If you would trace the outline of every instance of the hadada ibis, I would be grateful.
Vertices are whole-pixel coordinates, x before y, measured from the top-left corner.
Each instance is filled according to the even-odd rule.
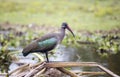
[[[22,52],[24,57],[25,56],[26,56],[30,53],[38,52],[45,53],[47,60],[47,62],[49,62],[48,55],[48,51],[50,51],[56,47],[59,43],[61,43],[65,35],[65,30],[67,29],[71,32],[74,37],[75,37],[74,33],[72,31],[68,25],[68,24],[64,22],[64,24],[63,22],[60,30],[60,33],[55,33],[47,34],[43,36],[42,37],[35,40],[25,47]]]

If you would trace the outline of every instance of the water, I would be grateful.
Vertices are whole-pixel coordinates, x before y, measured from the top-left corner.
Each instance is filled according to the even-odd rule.
[[[113,72],[119,75],[120,75],[120,66],[119,68],[120,62],[120,53],[119,53],[115,55],[111,55],[111,56],[107,58],[108,57],[102,57],[99,55],[98,54],[95,50],[94,48],[89,45],[81,45],[78,47],[69,47],[71,46],[67,47],[63,46],[59,49],[57,51],[54,55],[56,55],[56,57],[51,57],[50,60],[55,61],[67,61],[82,62],[95,62],[99,63]],[[87,68],[89,67],[77,67],[72,69],[75,69],[73,70],[86,71],[102,71],[98,68],[92,67]],[[110,77],[109,75],[105,75],[103,76],[96,76],[99,77]]]
[[[108,58],[104,58],[100,57],[93,47],[92,47],[89,45],[81,45],[77,47],[73,46],[75,47],[68,46],[68,47],[61,45],[58,49],[54,50],[56,51],[54,55],[50,56],[50,61],[65,61],[70,62],[68,61],[79,62],[95,62],[99,63],[105,67],[109,69],[115,73],[119,75],[120,75],[120,66],[119,68],[120,62],[120,53],[116,54],[117,55],[112,55]],[[87,71],[102,71],[98,68],[92,67],[87,68],[89,67],[75,67],[71,69],[74,69],[72,70]],[[36,56],[34,56],[31,54],[27,56],[26,59],[19,60],[21,61],[19,62],[33,63],[37,63],[38,60],[37,59],[33,60],[31,59]],[[12,65],[11,63],[10,70],[11,68],[10,72],[11,71],[16,68],[20,66],[14,63]],[[110,77],[107,75],[103,75],[105,76],[96,76],[99,77]],[[23,57],[21,53],[19,56],[21,58]],[[93,77],[95,76],[90,76]]]

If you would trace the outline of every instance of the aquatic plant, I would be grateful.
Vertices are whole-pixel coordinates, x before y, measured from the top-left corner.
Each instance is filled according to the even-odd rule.
[[[79,40],[78,43],[83,44],[91,44],[89,45],[93,44],[91,45],[96,49],[96,53],[97,51],[99,55],[100,54],[102,56],[108,56],[109,55],[118,53],[120,50],[120,44],[118,43],[120,43],[119,39],[120,39],[119,35],[108,34],[106,35],[95,35],[97,34],[89,36],[83,36],[85,37],[81,36],[82,37],[77,40]]]

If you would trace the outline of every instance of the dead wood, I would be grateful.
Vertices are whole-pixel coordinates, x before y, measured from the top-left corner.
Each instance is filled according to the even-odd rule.
[[[99,64],[98,64],[95,62],[52,62],[48,63],[44,62],[40,62],[36,64],[27,64],[23,65],[9,73],[9,76],[12,77],[12,76],[15,77],[13,76],[20,77],[61,77],[65,75],[68,75],[72,77],[82,77],[82,75],[91,75],[89,76],[97,75],[101,75],[108,74],[114,77],[120,77],[120,76],[119,76],[115,74],[111,71],[104,67]],[[83,71],[77,72],[65,69],[64,67],[81,67],[79,66],[92,67],[97,67],[101,69],[103,69],[101,70],[105,72],[97,71],[99,72],[88,72],[90,71],[85,72]]]
[[[30,71],[27,75],[24,76],[26,77],[30,77],[42,70],[44,68],[45,62],[43,62],[43,63],[34,69]]]
[[[66,74],[72,77],[78,77],[75,73],[71,72],[68,70],[62,67],[58,67],[57,69]]]
[[[16,71],[17,72],[23,69],[23,68],[26,69],[24,68],[30,65],[28,64],[24,64],[26,65],[23,65],[9,73],[9,75],[12,75],[14,72],[14,75]]]
[[[97,66],[108,74],[113,77],[120,77],[120,76],[119,76],[116,74],[115,74],[111,71],[104,67],[100,65]]]
[[[73,67],[82,66],[86,66],[91,67],[96,66],[98,65],[94,62],[50,62],[52,63],[47,63],[46,62],[45,67]]]
[[[40,77],[40,75],[42,75],[46,70],[46,68],[44,68],[36,74],[35,73],[34,77]]]

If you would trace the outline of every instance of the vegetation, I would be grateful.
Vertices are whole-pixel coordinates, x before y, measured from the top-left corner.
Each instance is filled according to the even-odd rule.
[[[82,43],[87,44],[94,46],[92,47],[95,48],[96,53],[97,52],[102,56],[107,56],[107,57],[112,54],[117,54],[120,50],[120,40],[119,42],[120,36],[118,35],[106,34],[108,35],[103,35],[105,36],[101,35],[103,36],[98,35],[100,36],[96,35],[86,36],[83,37],[81,36],[78,42],[80,44],[84,44]]]
[[[73,28],[76,35],[76,39],[69,38],[67,38],[72,36],[67,36],[63,42],[63,43],[67,44],[74,43],[77,45],[76,41],[85,41],[95,43],[95,47],[96,51],[98,51],[99,54],[103,53],[106,55],[111,54],[115,54],[120,51],[120,46],[119,42],[120,37],[119,32],[120,34],[120,1],[118,0],[107,0],[59,0],[61,1],[56,0],[52,0],[48,2],[48,0],[0,0],[0,50],[0,64],[1,62],[0,66],[0,70],[4,72],[7,72],[9,66],[12,61],[12,56],[10,55],[10,51],[14,51],[16,50],[11,50],[8,48],[14,47],[14,49],[18,47],[22,48],[32,40],[38,38],[38,36],[41,36],[41,34],[55,30],[54,26],[60,26],[61,23],[65,21],[65,22],[69,23],[72,28]],[[6,66],[8,66],[6,71]]]
[[[105,30],[109,30],[116,27],[119,27],[120,21],[120,9],[119,4],[120,6],[120,1],[118,0],[109,0],[109,3],[108,0],[71,0],[62,0],[58,1],[52,0],[48,2],[47,0],[41,1],[43,0],[16,0],[0,0],[0,22],[3,22],[8,21],[12,23],[19,24],[24,24],[37,23],[35,24],[50,26],[48,25],[56,26],[62,24],[60,23],[65,21],[69,23],[74,29],[79,30],[85,29],[93,31],[96,30],[101,30],[101,29]]]

